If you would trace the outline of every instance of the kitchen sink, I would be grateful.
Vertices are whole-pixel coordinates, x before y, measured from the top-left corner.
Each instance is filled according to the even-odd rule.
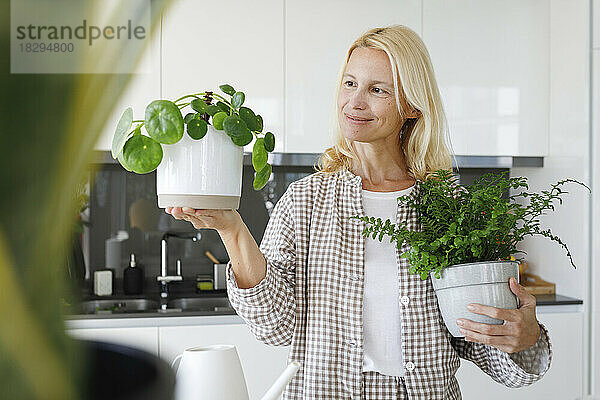
[[[155,312],[162,313],[193,311],[208,311],[212,312],[227,311],[234,311],[227,297],[187,297],[168,300],[166,309],[161,309],[160,301],[144,298],[136,298],[106,299],[82,301],[79,305],[75,307],[75,314],[118,314],[141,313],[151,313]]]
[[[109,299],[84,301],[79,304],[79,311],[84,314],[105,313],[121,313],[144,312],[151,310],[156,310],[160,307],[158,301],[143,298],[135,299],[128,298],[126,299]]]
[[[176,309],[180,309],[183,311],[212,311],[231,310],[233,309],[227,297],[193,297],[189,298],[179,298],[168,301],[167,306],[169,308]]]

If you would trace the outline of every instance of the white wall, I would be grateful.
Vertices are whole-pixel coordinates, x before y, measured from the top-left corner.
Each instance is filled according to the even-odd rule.
[[[570,193],[562,195],[563,203],[554,200],[555,211],[550,210],[540,217],[540,228],[549,229],[568,246],[577,269],[573,268],[563,247],[557,243],[541,236],[527,237],[519,248],[526,251],[530,272],[541,275],[544,279],[556,283],[556,293],[583,299],[585,314],[584,338],[572,338],[584,341],[584,394],[588,391],[590,380],[590,368],[588,356],[592,350],[589,346],[589,338],[598,336],[600,330],[590,331],[590,321],[593,296],[590,285],[593,274],[597,280],[600,275],[591,268],[591,223],[592,211],[600,215],[597,199],[595,209],[591,209],[591,200],[599,179],[592,174],[592,160],[598,166],[598,151],[591,159],[590,68],[590,0],[552,0],[550,17],[551,29],[550,60],[550,79],[549,154],[544,160],[544,168],[513,168],[510,176],[527,176],[530,191],[550,190],[552,184],[567,178],[575,179],[588,185],[592,190],[591,194],[585,187],[574,183],[565,184],[562,188]],[[600,379],[596,371],[593,380]]]
[[[600,196],[595,192],[592,198],[591,231],[591,259],[590,290],[589,294],[591,314],[590,331],[591,344],[590,351],[590,385],[591,393],[600,399],[600,296],[598,292],[600,288],[600,237],[600,231],[597,227],[600,220]],[[600,186],[600,0],[592,0],[593,15],[592,24],[594,37],[592,55],[592,125],[590,150],[591,154],[591,168],[592,190],[597,191]]]
[[[572,178],[590,185],[589,150],[589,71],[588,13],[588,0],[553,0],[551,7],[551,30],[550,79],[551,83],[550,102],[549,156],[544,157],[544,168],[512,168],[511,176],[526,176],[530,191],[550,190],[552,184],[566,178]],[[529,270],[556,284],[556,289],[559,294],[582,298],[586,290],[588,278],[589,251],[589,191],[579,184],[569,183],[562,187],[571,193],[562,195],[564,204],[555,201],[555,211],[549,211],[539,218],[543,229],[550,229],[566,243],[577,266],[576,270],[571,266],[565,250],[557,243],[541,236],[529,237],[522,242],[521,249],[528,253]]]

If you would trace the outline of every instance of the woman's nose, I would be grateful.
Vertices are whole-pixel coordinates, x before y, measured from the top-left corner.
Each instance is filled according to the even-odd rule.
[[[366,103],[365,96],[362,90],[356,90],[351,96],[349,100],[349,105],[353,108],[364,108],[366,107]]]

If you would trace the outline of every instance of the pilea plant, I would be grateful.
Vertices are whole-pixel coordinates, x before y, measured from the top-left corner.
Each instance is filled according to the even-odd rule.
[[[209,125],[229,136],[235,145],[242,147],[256,139],[252,151],[252,164],[255,171],[253,186],[255,190],[259,190],[265,186],[273,169],[268,162],[268,152],[273,152],[275,145],[275,138],[272,132],[263,133],[263,121],[261,116],[254,113],[250,108],[242,106],[245,99],[245,93],[234,89],[231,85],[223,84],[218,87],[230,98],[208,91],[185,95],[174,101],[164,100],[154,100],[146,107],[144,120],[134,120],[132,107],[127,108],[123,113],[116,127],[112,142],[112,155],[126,170],[140,174],[152,172],[159,166],[163,156],[162,145],[170,145],[178,142],[184,136],[184,130],[193,140],[200,140],[206,135]],[[190,111],[183,116],[182,111],[189,107]],[[142,127],[147,132],[148,136],[142,134]]]
[[[560,189],[561,185],[568,182],[580,183],[591,191],[587,185],[572,179],[566,179],[555,183],[550,191],[543,190],[541,194],[523,192],[503,198],[503,193],[510,188],[528,187],[525,177],[505,178],[506,171],[498,175],[489,172],[475,180],[471,185],[461,186],[456,183],[456,179],[449,171],[440,169],[434,173],[434,177],[420,183],[421,192],[414,200],[408,196],[397,197],[401,202],[416,210],[418,224],[421,230],[409,231],[404,221],[399,225],[391,223],[388,218],[384,223],[380,218],[356,215],[349,217],[367,222],[363,235],[381,241],[385,235],[400,249],[405,241],[412,247],[400,256],[409,260],[409,274],[419,274],[422,280],[426,280],[431,270],[435,273],[435,277],[439,279],[443,268],[456,264],[487,261],[510,260],[514,253],[527,253],[517,250],[516,246],[527,235],[542,235],[560,243],[566,250],[572,265],[576,268],[566,244],[557,236],[552,235],[550,229],[540,230],[538,217],[549,209],[554,210],[553,199],[558,199],[562,205],[560,195],[567,192]],[[524,205],[511,201],[519,197],[530,198],[529,204]]]

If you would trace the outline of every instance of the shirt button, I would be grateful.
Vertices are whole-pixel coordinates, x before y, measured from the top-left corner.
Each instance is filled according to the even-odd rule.
[[[407,305],[408,305],[410,300],[408,296],[402,296],[400,299],[401,303],[406,306]]]
[[[414,363],[409,361],[405,364],[405,368],[409,371],[413,371],[415,367]]]
[[[357,344],[356,343],[354,340],[349,341],[347,342],[349,346],[353,348],[356,347]]]
[[[356,281],[360,279],[360,276],[356,274],[352,274],[351,277],[351,279]]]

